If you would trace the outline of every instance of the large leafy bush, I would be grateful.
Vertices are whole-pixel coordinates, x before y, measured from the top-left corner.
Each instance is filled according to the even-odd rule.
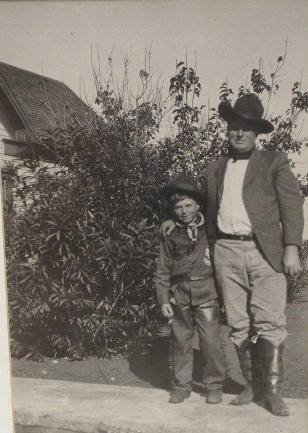
[[[226,151],[225,127],[214,108],[195,105],[202,89],[198,76],[193,69],[180,62],[175,75],[170,81],[169,96],[173,104],[174,121],[178,132],[174,137],[162,138],[159,129],[167,102],[158,97],[158,89],[151,87],[149,73],[140,70],[141,92],[132,100],[111,88],[109,82],[103,87],[97,79],[96,111],[82,120],[76,118],[63,122],[59,119],[58,126],[48,132],[48,136],[35,150],[35,154],[25,155],[22,165],[27,167],[27,173],[16,165],[10,168],[17,198],[15,206],[6,208],[6,243],[12,350],[14,357],[67,356],[77,359],[88,355],[109,356],[116,353],[126,353],[129,347],[141,347],[155,334],[159,316],[157,311],[153,283],[153,276],[159,241],[159,224],[166,215],[161,208],[158,195],[158,188],[174,174],[183,171],[194,174],[201,182],[204,171],[208,163]],[[277,128],[269,139],[260,143],[261,147],[299,151],[303,143],[293,138],[297,115],[308,109],[307,93],[301,93],[299,83],[295,83],[289,110],[284,115],[270,116]],[[269,85],[259,70],[253,70],[250,89],[240,87],[238,95],[250,91],[271,94],[278,89],[273,76]],[[220,99],[229,99],[233,92],[224,82],[220,90]],[[25,179],[30,170],[34,176],[32,181]],[[41,160],[49,161],[48,165],[42,165]]]

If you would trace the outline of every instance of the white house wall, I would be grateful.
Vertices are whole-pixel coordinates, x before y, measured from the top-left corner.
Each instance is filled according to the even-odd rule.
[[[1,119],[0,120],[0,159],[1,157],[0,164],[0,165],[2,169],[5,165],[6,160],[8,162],[13,160],[16,159],[16,158],[10,155],[5,154],[5,146],[3,140],[6,139],[12,139],[11,135],[9,133],[5,127]],[[0,114],[1,116],[1,112]]]
[[[15,140],[15,135],[16,129],[13,125],[8,122],[8,119],[6,114],[2,108],[3,108],[0,103],[0,164],[1,170],[5,169],[8,164],[17,164],[21,162],[16,155],[18,154],[19,147],[13,144],[9,144],[3,141],[6,139]],[[10,189],[10,195],[15,207],[20,208],[22,205],[21,201],[17,199],[15,193],[15,189],[10,187],[8,179],[4,180],[3,181],[5,185],[4,197],[6,197]],[[30,169],[22,168],[19,172],[22,176],[26,176],[28,182],[32,182],[34,178]]]

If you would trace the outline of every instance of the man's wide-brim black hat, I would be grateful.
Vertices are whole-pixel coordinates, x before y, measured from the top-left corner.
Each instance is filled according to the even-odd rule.
[[[237,99],[237,100],[232,108],[230,103],[225,101],[221,102],[218,107],[218,111],[220,115],[223,119],[229,123],[240,122],[251,127],[255,131],[259,133],[268,133],[273,131],[274,127],[272,123],[262,118],[263,113],[264,109],[260,100],[255,94],[249,94],[244,95]]]
[[[176,193],[186,195],[193,198],[198,202],[204,202],[206,197],[202,190],[198,188],[197,182],[191,177],[186,175],[179,175],[169,184],[163,187],[160,191],[161,196],[166,199],[170,199],[171,196]]]

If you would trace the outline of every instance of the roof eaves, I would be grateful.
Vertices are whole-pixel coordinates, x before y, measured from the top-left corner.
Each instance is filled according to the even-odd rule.
[[[1,73],[0,74],[0,84],[2,87],[4,92],[8,98],[9,100],[25,127],[29,129],[34,138],[37,138],[34,129],[31,124],[26,117],[23,110],[20,105],[16,99],[14,94],[13,93],[10,89]]]

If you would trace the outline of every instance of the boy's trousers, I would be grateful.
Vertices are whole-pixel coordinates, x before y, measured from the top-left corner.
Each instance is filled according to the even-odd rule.
[[[180,389],[191,390],[192,382],[193,360],[193,346],[194,328],[198,331],[200,352],[203,363],[203,383],[207,390],[222,389],[225,376],[225,364],[220,339],[219,310],[218,301],[214,300],[198,306],[184,305],[173,305],[174,315],[172,322],[172,327],[171,342],[173,365],[174,387]]]

